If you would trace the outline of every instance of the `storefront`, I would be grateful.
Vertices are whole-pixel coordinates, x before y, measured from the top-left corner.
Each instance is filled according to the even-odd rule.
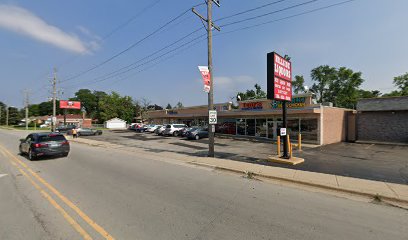
[[[292,102],[288,104],[288,134],[295,139],[300,132],[304,141],[316,144],[329,144],[346,140],[347,115],[354,110],[312,104],[312,95],[308,94],[294,96]],[[218,123],[216,126],[216,133],[221,134],[243,136],[253,138],[264,138],[276,140],[278,129],[283,126],[282,117],[281,103],[272,100],[262,99],[242,101],[239,102],[238,109],[233,109],[230,103],[216,104],[218,115]],[[206,125],[208,116],[207,105],[190,107],[174,110],[166,110],[152,111],[148,112],[149,122],[158,124],[175,123],[184,123],[190,126],[197,125]]]

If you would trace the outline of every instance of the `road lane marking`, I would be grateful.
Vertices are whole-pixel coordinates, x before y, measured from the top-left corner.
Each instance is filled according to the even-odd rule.
[[[67,213],[58,203],[33,180],[16,162],[11,159],[9,159],[9,160],[13,166],[14,165],[20,172],[23,175],[28,179],[37,190],[41,193],[43,197],[49,201],[63,216],[71,225],[84,239],[88,240],[92,240],[91,236]]]
[[[14,161],[18,163],[22,166],[30,173],[40,182],[45,186],[58,197],[73,210],[86,222],[96,231],[101,234],[104,238],[110,240],[114,240],[114,238],[106,231],[81,210],[78,207],[51,185],[36,173],[26,164],[14,155],[1,145],[0,144],[0,149],[1,149],[11,157],[12,157]]]
[[[0,174],[0,178],[6,176],[7,176],[7,174]]]

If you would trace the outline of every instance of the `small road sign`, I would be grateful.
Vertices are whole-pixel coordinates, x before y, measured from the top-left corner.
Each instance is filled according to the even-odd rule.
[[[209,124],[217,124],[217,111],[215,110],[209,110]]]

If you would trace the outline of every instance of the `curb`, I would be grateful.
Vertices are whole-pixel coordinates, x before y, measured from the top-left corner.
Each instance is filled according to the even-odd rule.
[[[339,192],[346,193],[359,196],[371,198],[380,198],[384,202],[391,204],[399,203],[401,204],[408,205],[408,200],[385,196],[377,193],[375,194],[371,193],[367,193],[346,189],[342,188],[338,188],[325,185],[307,182],[291,179],[262,174],[260,173],[252,173],[254,176],[271,179],[276,180],[308,186],[333,191]],[[214,165],[212,165],[196,162],[188,162],[191,164],[206,167],[208,167],[219,170],[227,171],[240,174],[245,174],[249,171],[244,171],[227,168]],[[402,206],[397,205],[400,207]]]
[[[402,199],[386,196],[376,193],[367,193],[341,188],[333,187],[331,186],[308,182],[292,179],[267,175],[260,173],[251,172],[253,176],[275,180],[291,183],[322,189],[350,194],[363,197],[370,198],[374,199],[379,198],[384,202],[392,205],[408,209],[408,199]],[[185,163],[198,166],[219,170],[226,171],[239,174],[246,174],[250,171],[238,170],[220,166],[198,162],[195,160],[191,161],[185,161]],[[74,142],[87,145],[94,146],[101,146],[96,144],[87,142],[78,141],[74,141]],[[177,158],[173,158],[174,160],[179,161],[184,161]],[[397,204],[399,204],[405,205],[403,206]]]

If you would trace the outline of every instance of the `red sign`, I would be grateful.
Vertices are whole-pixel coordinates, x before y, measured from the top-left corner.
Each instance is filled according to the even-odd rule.
[[[258,110],[263,108],[262,103],[263,102],[250,102],[248,103],[243,103],[243,105],[241,109],[242,110]]]
[[[204,85],[204,91],[208,93],[210,90],[210,86],[211,78],[210,73],[208,67],[209,66],[198,66],[199,69],[201,73],[203,79]]]
[[[268,67],[267,72],[267,98],[276,100],[285,101],[292,101],[292,75],[291,62],[285,59],[274,52],[271,53],[268,53],[267,58],[267,63]]]
[[[71,101],[61,100],[60,103],[60,108],[63,109],[81,109],[81,102],[77,101]]]

